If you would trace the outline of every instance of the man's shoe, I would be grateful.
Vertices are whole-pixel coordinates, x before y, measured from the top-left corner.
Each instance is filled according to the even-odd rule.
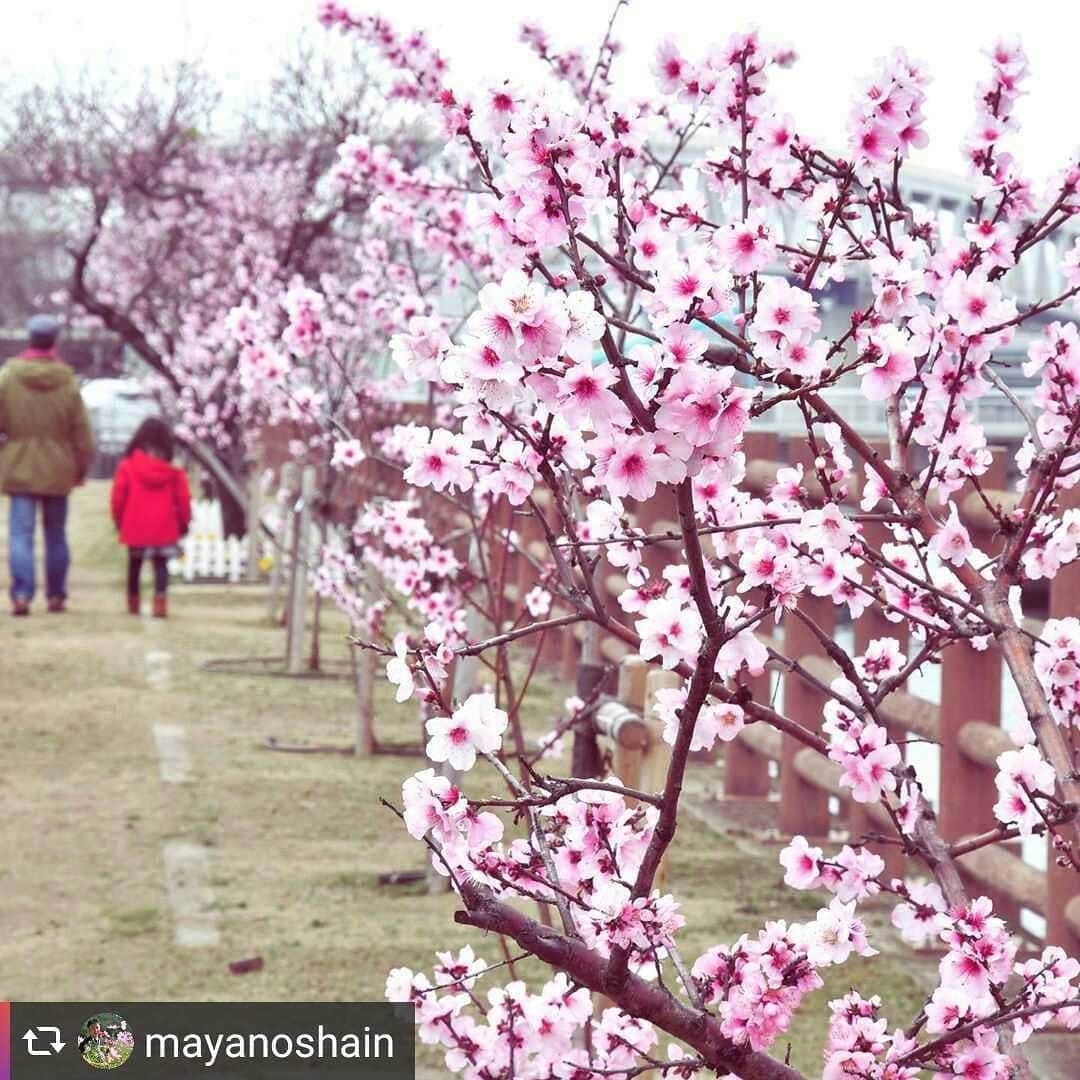
[[[158,618],[167,618],[167,598],[165,594],[156,594],[153,599],[153,617]]]
[[[133,593],[128,595],[128,612],[132,615],[139,615],[140,612],[141,600],[139,593]]]
[[[47,609],[49,613],[63,613],[65,610],[65,597],[53,597],[48,599],[47,604]]]
[[[12,603],[12,614],[17,617],[28,616],[30,613],[30,605],[28,600],[21,598],[13,598]]]

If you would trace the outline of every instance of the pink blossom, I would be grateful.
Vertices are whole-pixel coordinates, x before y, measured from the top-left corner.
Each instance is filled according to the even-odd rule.
[[[437,775],[433,769],[426,769],[405,780],[402,789],[405,822],[410,835],[419,839],[430,829],[441,842],[448,842],[455,836],[457,825],[467,813],[467,801],[447,778]]]
[[[469,440],[442,427],[429,433],[424,441],[411,448],[412,460],[404,475],[406,481],[418,487],[430,486],[437,491],[449,489],[468,490],[472,483],[472,474],[470,469],[474,456]]]
[[[867,723],[853,738],[855,750],[845,751],[841,742],[840,748],[830,750],[830,756],[839,760],[845,770],[839,784],[852,788],[852,798],[858,802],[865,803],[879,800],[884,792],[896,790],[896,780],[893,770],[900,764],[901,756],[899,748],[888,740],[887,732],[877,724]]]
[[[362,462],[366,456],[359,441],[355,439],[339,440],[335,443],[331,464],[336,467],[347,468],[353,468]]]
[[[395,699],[399,704],[410,698],[414,692],[415,686],[413,674],[407,659],[407,636],[405,632],[400,632],[395,635],[393,643],[395,655],[386,665],[386,678],[397,687]]]
[[[923,947],[941,932],[947,924],[945,913],[946,905],[939,886],[935,883],[925,882],[910,882],[905,885],[906,900],[894,908],[891,917],[893,925],[899,929],[904,940],[917,947]]]
[[[758,219],[753,217],[745,221],[735,221],[714,235],[713,243],[734,275],[747,276],[765,269],[775,256],[776,250],[765,225]]]
[[[784,882],[791,887],[802,890],[815,888],[819,885],[822,859],[822,849],[815,847],[810,847],[805,837],[798,834],[780,854],[780,862],[786,869]]]
[[[534,618],[545,618],[551,612],[552,600],[551,594],[540,586],[536,586],[527,593],[525,597],[526,608]]]
[[[755,335],[772,335],[792,341],[798,341],[817,332],[820,328],[820,320],[816,314],[816,304],[808,293],[779,277],[766,277],[757,301],[757,313],[753,324]]]
[[[473,767],[478,753],[494,753],[501,744],[501,736],[508,723],[507,714],[496,707],[494,695],[488,693],[472,694],[450,717],[438,716],[430,718],[426,723],[426,730],[430,737],[426,748],[427,757],[436,762],[448,762],[451,767],[464,771]]]
[[[644,617],[636,622],[635,627],[641,639],[640,654],[645,661],[659,656],[663,667],[671,668],[682,662],[693,662],[701,643],[701,621],[696,612],[682,606],[678,601],[664,597],[650,602],[645,608]]]
[[[876,955],[878,951],[870,947],[863,922],[855,915],[855,901],[846,903],[838,899],[833,899],[828,907],[818,911],[815,921],[807,927],[807,956],[811,963],[818,967],[844,963],[853,952],[864,957]]]
[[[672,475],[673,464],[666,454],[658,452],[655,439],[648,436],[630,436],[620,440],[604,471],[604,484],[610,494],[616,497],[629,497],[641,501],[652,497],[658,484]]]
[[[589,364],[572,367],[560,381],[559,410],[564,420],[571,425],[586,425],[599,432],[605,432],[614,425],[625,427],[630,425],[631,418],[629,410],[610,389],[616,381],[614,373],[607,364],[595,366]]]
[[[930,547],[942,560],[956,566],[960,566],[966,563],[974,551],[968,532],[959,520],[956,502],[950,503],[950,514],[947,522],[939,527],[931,539]]]
[[[1010,315],[1002,300],[1000,290],[979,273],[970,274],[955,273],[949,283],[942,298],[942,304],[946,312],[955,319],[961,332],[968,336],[980,333],[993,322],[1005,321]]]
[[[861,388],[865,396],[871,400],[884,400],[898,392],[903,383],[913,378],[916,372],[915,361],[905,336],[891,327],[874,336],[873,343],[879,354],[873,365],[863,373]]]

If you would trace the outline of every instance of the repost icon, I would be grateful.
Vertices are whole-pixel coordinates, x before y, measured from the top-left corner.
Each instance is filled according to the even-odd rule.
[[[60,1053],[66,1043],[60,1039],[60,1031],[58,1027],[50,1026],[40,1026],[27,1029],[21,1038],[26,1042],[27,1053],[31,1056],[51,1056]]]

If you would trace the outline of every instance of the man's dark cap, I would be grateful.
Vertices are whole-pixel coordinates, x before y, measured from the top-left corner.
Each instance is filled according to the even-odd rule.
[[[47,314],[36,314],[28,320],[27,328],[32,344],[46,346],[52,345],[59,336],[61,327],[60,321],[55,316]]]

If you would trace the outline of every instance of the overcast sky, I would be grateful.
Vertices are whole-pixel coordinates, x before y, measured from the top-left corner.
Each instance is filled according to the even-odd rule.
[[[933,73],[928,112],[931,145],[916,159],[922,164],[954,173],[962,169],[959,147],[972,115],[974,82],[987,69],[980,51],[998,35],[1020,34],[1032,63],[1029,93],[1018,109],[1024,127],[1012,144],[1032,178],[1041,181],[1061,165],[1080,144],[1080,4],[1049,0],[980,0],[909,0],[893,5],[837,0],[824,4],[801,0],[761,0],[744,6],[752,15],[739,18],[740,5],[712,0],[633,0],[620,16],[618,36],[627,49],[620,62],[621,86],[647,89],[652,83],[647,68],[658,40],[670,33],[693,60],[700,44],[723,41],[731,31],[757,25],[767,39],[795,46],[801,57],[795,68],[776,77],[777,92],[803,132],[835,144],[842,135],[847,108],[857,80],[872,70],[874,60],[899,44]],[[8,2],[0,32],[0,61],[6,75],[40,72],[52,57],[62,68],[108,64],[120,70],[163,65],[180,56],[200,56],[239,96],[258,86],[304,29],[317,39],[325,34],[314,20],[314,0],[26,0]],[[557,45],[598,43],[611,9],[610,0],[567,0],[480,2],[473,0],[352,0],[353,9],[388,13],[402,29],[428,27],[451,63],[454,80],[463,85],[529,72],[531,64],[515,37],[523,18],[540,18]]]

